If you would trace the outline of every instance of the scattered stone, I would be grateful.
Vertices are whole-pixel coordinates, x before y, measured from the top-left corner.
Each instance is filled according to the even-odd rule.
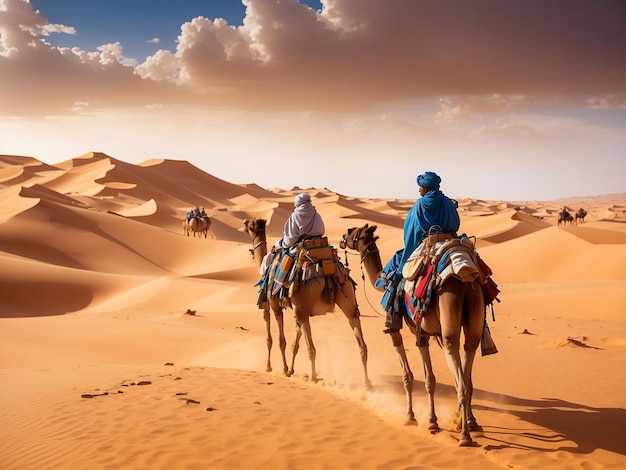
[[[563,347],[567,346],[571,346],[590,349],[600,350],[601,348],[590,346],[583,341],[588,339],[585,335],[579,338],[569,337],[564,341],[560,342],[559,345]]]
[[[174,395],[176,396],[183,396],[188,394],[188,392],[179,392]]]
[[[188,310],[184,313],[187,315],[194,315],[196,314],[196,310],[186,309]]]
[[[151,383],[151,381],[143,380],[138,382],[137,381],[137,385],[150,385]]]
[[[185,400],[187,405],[192,404],[200,404],[200,402],[196,400],[188,398],[187,399],[183,398],[181,398],[181,400]]]
[[[104,393],[96,394],[83,394],[82,393],[81,398],[93,398],[99,396],[105,396],[109,394],[109,392],[102,392]]]
[[[534,335],[526,329],[525,329],[519,334],[532,335]]]
[[[572,337],[568,337],[567,339],[568,343],[570,343],[580,347],[584,347],[586,348],[590,347],[583,341],[587,338],[583,336],[581,340]]]
[[[174,363],[170,362],[167,362],[163,365],[168,366],[174,366]]]
[[[213,411],[217,410],[216,408],[212,407],[208,407],[207,406],[206,411]]]
[[[181,377],[178,377],[178,376],[174,378],[175,382],[177,380],[181,380]]]

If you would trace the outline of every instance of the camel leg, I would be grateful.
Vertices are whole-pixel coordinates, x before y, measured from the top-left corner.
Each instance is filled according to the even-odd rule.
[[[477,431],[482,430],[481,426],[477,423],[476,417],[473,415],[472,408],[473,384],[471,375],[477,347],[470,347],[466,342],[465,348],[465,352],[462,359],[462,363],[464,374],[464,378],[467,388],[468,398],[466,412],[468,424],[470,431]]]
[[[310,364],[311,372],[309,381],[313,382],[317,382],[318,380],[315,363],[316,359],[316,349],[314,343],[313,343],[311,327],[309,317],[296,307],[296,314],[297,322],[299,323],[301,331],[307,345],[308,353]],[[295,350],[294,352],[294,362],[295,360]]]
[[[391,339],[403,370],[403,380],[406,397],[407,409],[407,419],[406,424],[417,424],[414,414],[412,402],[412,397],[414,377],[410,367],[404,346],[402,336],[399,330],[392,330],[390,333]]]
[[[362,366],[364,377],[364,382],[366,389],[373,390],[373,386],[370,380],[367,369],[368,355],[367,345],[366,344],[363,337],[362,326],[358,315],[355,317],[350,317],[349,320],[350,326],[353,331],[358,344],[360,349],[360,354]]]
[[[266,366],[266,372],[272,372],[271,361],[271,352],[273,341],[271,333],[270,322],[270,311],[266,306],[263,311],[263,316],[265,324],[266,330],[267,357]]]
[[[279,338],[279,347],[281,352],[281,356],[283,365],[283,373],[288,376],[288,368],[286,356],[286,340],[284,328],[283,312],[281,308],[277,306],[272,306],[273,311],[276,322],[278,328]]]
[[[459,443],[460,446],[468,446],[473,444],[469,430],[468,419],[469,396],[467,384],[463,370],[460,352],[460,347],[462,296],[457,295],[457,291],[462,288],[459,281],[457,281],[456,291],[453,289],[442,292],[439,297],[439,306],[441,314],[441,323],[443,343],[447,363],[453,377],[457,394],[461,423]],[[449,285],[455,280],[449,280],[445,285]],[[471,369],[466,372],[471,375]]]
[[[287,372],[287,376],[292,376],[294,373],[295,362],[297,354],[299,350],[299,345],[300,339],[302,335],[302,331],[300,325],[298,321],[296,321],[296,335],[294,340],[292,344],[292,359],[291,366]]]
[[[360,319],[360,313],[353,290],[351,296],[347,292],[345,296],[340,294],[337,299],[337,303],[347,318],[350,326],[354,334],[360,350],[360,355],[364,377],[365,388],[372,391],[373,387],[369,378],[367,366],[368,358],[368,350],[365,342]]]
[[[429,422],[428,429],[431,431],[437,431],[439,428],[437,418],[435,411],[434,399],[436,386],[436,378],[433,370],[429,348],[429,342],[428,337],[422,336],[418,345],[418,349],[420,353],[424,370],[425,386],[428,398],[429,408]]]
[[[484,326],[484,302],[481,289],[475,284],[465,285],[467,293],[466,303],[467,305],[467,320],[463,327],[465,340],[464,349],[464,353],[462,359],[462,367],[468,395],[468,403],[466,411],[469,429],[473,431],[482,430],[473,414],[472,409],[473,384],[472,379],[472,371],[477,349],[479,347]]]
[[[464,377],[459,350],[459,339],[444,335],[443,341],[447,363],[453,376],[457,393],[461,423],[459,445],[464,446],[471,445],[473,442],[470,435],[468,421],[469,394]]]
[[[286,340],[284,330],[283,312],[281,308],[276,305],[270,305],[274,315],[278,329],[279,337],[279,345],[281,353],[284,374],[288,376],[288,368],[286,358]],[[265,304],[263,314],[266,327],[267,358],[266,368],[266,372],[272,372],[271,361],[271,350],[273,346],[273,339],[271,334],[270,315],[270,310]]]

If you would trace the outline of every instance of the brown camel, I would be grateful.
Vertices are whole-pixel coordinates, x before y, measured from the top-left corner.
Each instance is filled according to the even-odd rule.
[[[289,377],[294,373],[294,366],[300,339],[303,335],[307,345],[311,371],[309,380],[313,382],[318,381],[315,365],[316,349],[313,342],[310,321],[310,317],[324,314],[333,310],[335,304],[339,306],[346,317],[358,343],[366,389],[372,388],[367,369],[368,350],[364,340],[360,318],[360,313],[356,300],[354,285],[351,279],[340,286],[335,277],[314,277],[305,283],[295,281],[290,299],[290,307],[294,309],[296,324],[296,336],[292,346],[292,361],[290,367],[287,371],[284,353],[283,308],[280,300],[275,296],[268,296],[269,300],[260,305],[264,311],[264,317],[267,326],[268,366],[271,370],[269,353],[272,343],[269,327],[269,308],[273,311],[279,325],[281,349],[283,356],[284,369]],[[265,234],[266,220],[262,219],[253,219],[244,221],[245,230],[251,236],[253,246],[251,252],[254,259],[259,267],[267,252],[266,233]],[[334,293],[334,300],[329,298],[327,283],[331,283]]]
[[[211,231],[211,238],[214,238],[214,236],[210,229],[211,225],[211,219],[207,216],[205,217],[195,216],[190,219],[185,218],[183,222],[183,233],[188,236],[191,233],[193,233],[195,239],[197,233],[199,238],[203,233],[205,238],[207,238],[207,233]]]
[[[576,212],[574,223],[577,225],[579,222],[580,219],[580,223],[584,223],[584,220],[587,214],[587,212],[585,209],[581,208]]]
[[[271,298],[260,305],[263,310],[263,315],[266,327],[267,360],[266,365],[266,372],[272,372],[271,359],[271,351],[273,344],[270,321],[270,308],[274,315],[278,329],[279,339],[279,345],[282,357],[283,367],[283,371],[285,375],[289,375],[286,357],[286,339],[284,331],[284,327],[283,310],[276,298]],[[267,251],[266,230],[266,219],[253,219],[244,221],[245,230],[251,237],[253,246],[250,252],[258,268],[259,268]]]
[[[473,444],[469,430],[480,429],[472,412],[471,405],[473,391],[472,376],[472,368],[476,351],[480,343],[484,325],[484,299],[479,281],[463,282],[451,276],[441,285],[431,303],[431,309],[427,315],[440,319],[439,324],[432,327],[432,323],[423,323],[418,335],[418,328],[410,316],[405,315],[404,320],[412,333],[418,338],[418,347],[423,363],[425,383],[430,411],[429,424],[428,428],[433,432],[439,429],[435,412],[434,399],[436,380],[432,366],[428,343],[428,335],[435,335],[441,337],[448,365],[453,375],[459,406],[460,419],[457,423],[460,434],[459,445],[466,446]],[[366,224],[360,228],[350,228],[344,235],[340,247],[358,251],[370,281],[374,286],[382,265],[374,234],[377,227]],[[403,379],[407,403],[407,424],[416,424],[412,403],[413,375],[409,365],[400,330],[389,330],[393,344],[404,372]],[[459,352],[461,345],[460,341],[461,329],[464,333],[463,356]]]
[[[565,225],[570,224],[568,225],[573,225],[574,221],[574,218],[565,206],[562,211],[559,214],[558,222],[557,223],[559,227],[561,224]]]

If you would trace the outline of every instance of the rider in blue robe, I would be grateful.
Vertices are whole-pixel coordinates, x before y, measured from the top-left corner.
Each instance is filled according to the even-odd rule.
[[[389,288],[397,285],[402,276],[402,268],[411,254],[430,233],[444,233],[456,236],[460,225],[460,219],[457,209],[458,203],[444,195],[440,188],[441,179],[436,173],[428,171],[418,176],[417,181],[421,197],[417,199],[414,205],[407,215],[404,226],[404,247],[396,252],[383,269],[384,277],[380,277],[376,285],[380,287],[386,284],[386,291],[381,303],[387,309],[390,305],[390,296],[395,296],[395,289]]]

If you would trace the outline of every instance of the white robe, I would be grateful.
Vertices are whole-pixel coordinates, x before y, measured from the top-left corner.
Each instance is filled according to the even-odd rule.
[[[284,234],[281,240],[277,241],[277,246],[284,248],[288,248],[293,246],[297,243],[299,239],[305,236],[320,236],[324,235],[325,229],[324,223],[322,219],[311,202],[309,198],[300,198],[296,197],[295,209],[286,222],[284,228]]]

